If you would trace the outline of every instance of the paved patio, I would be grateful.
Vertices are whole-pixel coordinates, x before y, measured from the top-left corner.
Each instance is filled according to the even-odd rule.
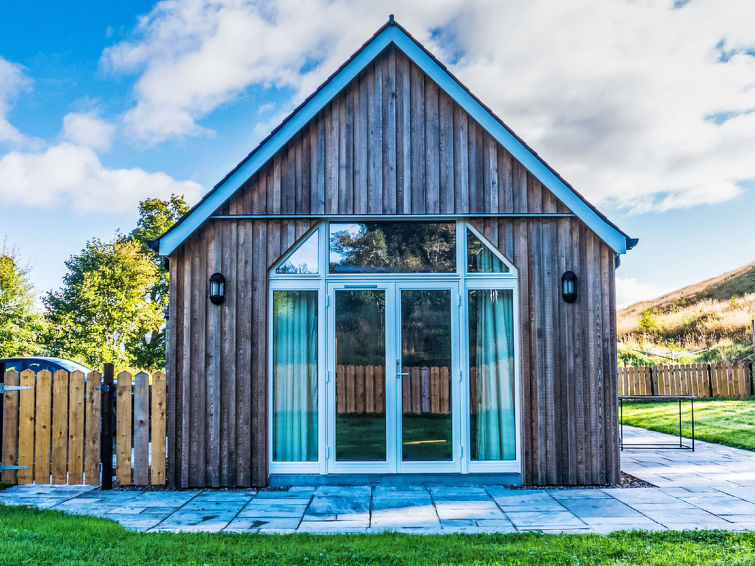
[[[0,503],[22,504],[114,519],[130,529],[146,531],[206,531],[278,533],[301,532],[378,532],[386,530],[417,533],[542,531],[547,532],[607,532],[623,529],[647,529],[652,530],[714,528],[737,530],[755,530],[755,453],[701,442],[695,452],[672,450],[626,450],[622,455],[622,470],[660,486],[656,488],[546,489],[542,490],[512,489],[501,486],[373,486],[336,486],[298,487],[283,491],[236,490],[232,491],[103,491],[83,486],[16,486],[0,492]],[[627,427],[624,434],[627,440],[673,441],[673,437]]]

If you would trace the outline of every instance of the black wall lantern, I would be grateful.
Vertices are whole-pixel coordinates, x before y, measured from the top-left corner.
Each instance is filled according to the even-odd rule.
[[[566,271],[562,276],[561,280],[562,284],[562,295],[564,300],[568,303],[572,303],[576,301],[577,297],[577,277],[575,273],[571,271]]]
[[[225,277],[220,273],[215,273],[210,276],[209,283],[210,281],[209,295],[210,301],[214,304],[219,305],[223,303],[224,299]]]

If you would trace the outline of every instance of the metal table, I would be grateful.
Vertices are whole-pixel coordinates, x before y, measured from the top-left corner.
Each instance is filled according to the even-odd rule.
[[[694,401],[699,397],[692,395],[619,395],[620,411],[620,449],[623,451],[625,447],[635,449],[682,449],[695,450],[694,414]],[[679,443],[624,443],[623,427],[624,425],[623,416],[623,405],[625,401],[678,401],[679,429]],[[690,401],[691,407],[691,444],[686,444],[683,442],[682,429],[682,401]]]

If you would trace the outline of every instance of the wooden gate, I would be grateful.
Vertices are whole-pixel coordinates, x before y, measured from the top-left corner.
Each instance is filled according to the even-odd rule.
[[[117,483],[121,485],[165,484],[166,439],[165,414],[166,382],[164,373],[130,375],[127,371],[118,374],[116,393],[116,420],[112,419],[113,403],[102,399],[111,400],[113,395],[103,383],[103,376],[98,370],[89,373],[58,371],[53,374],[44,370],[36,373],[30,370],[19,372],[11,370],[4,373],[2,424],[2,471],[0,481],[5,484],[78,484],[97,485],[101,483],[103,470],[112,471],[113,449],[102,449],[116,439],[115,465]],[[108,429],[103,423],[114,423]]]

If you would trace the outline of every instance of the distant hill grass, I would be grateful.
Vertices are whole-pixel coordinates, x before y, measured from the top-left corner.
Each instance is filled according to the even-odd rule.
[[[653,356],[643,356],[640,351],[678,355],[681,363],[700,361],[719,361],[723,359],[749,359],[753,358],[751,321],[755,318],[755,262],[743,267],[697,284],[688,286],[655,299],[636,303],[618,312],[617,321],[620,360],[641,364],[664,363]],[[710,350],[697,355],[688,355],[689,351]]]

